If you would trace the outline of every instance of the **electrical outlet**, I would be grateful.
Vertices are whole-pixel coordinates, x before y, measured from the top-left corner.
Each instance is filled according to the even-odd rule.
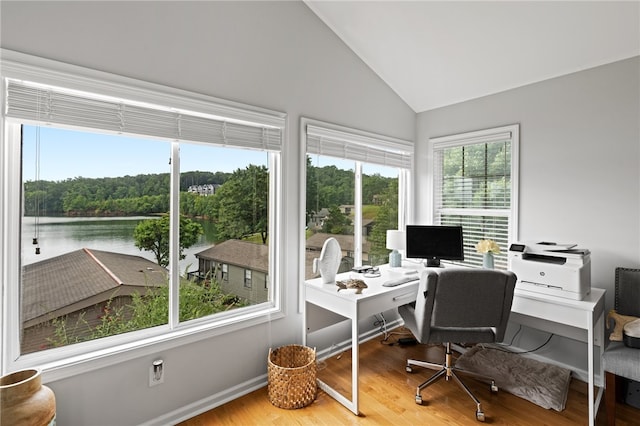
[[[164,382],[164,375],[165,373],[164,368],[164,364],[162,360],[155,360],[149,368],[149,387],[155,386]]]

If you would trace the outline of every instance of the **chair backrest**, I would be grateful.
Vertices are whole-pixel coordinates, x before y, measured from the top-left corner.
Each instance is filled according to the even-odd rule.
[[[636,269],[617,267],[615,270],[615,293],[614,308],[620,314],[640,317],[640,269]]]
[[[482,269],[460,268],[430,270],[421,277],[425,282],[426,298],[423,318],[432,328],[447,329],[467,329],[467,331],[492,329],[496,341],[501,341],[504,337],[511,309],[516,281],[516,275],[509,271]],[[415,312],[418,313],[418,305]]]

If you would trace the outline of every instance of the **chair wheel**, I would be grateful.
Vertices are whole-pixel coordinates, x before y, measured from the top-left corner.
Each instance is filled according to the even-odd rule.
[[[490,390],[492,393],[496,393],[498,392],[498,388],[494,381],[492,381],[490,386]]]
[[[413,372],[413,370],[411,366],[407,365],[405,368],[406,372],[411,373]]]
[[[415,399],[416,404],[421,405],[422,405],[423,401],[421,395],[417,395],[416,394]]]
[[[485,420],[485,416],[484,412],[480,411],[477,411],[476,414],[476,419],[481,422],[484,422]]]

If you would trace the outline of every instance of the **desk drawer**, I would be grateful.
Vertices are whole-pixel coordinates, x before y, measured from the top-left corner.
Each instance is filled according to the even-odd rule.
[[[593,310],[587,309],[581,309],[564,305],[560,305],[540,300],[524,297],[514,297],[512,305],[512,311],[524,315],[584,329],[588,327],[589,322],[595,322]]]
[[[418,282],[407,285],[401,285],[391,291],[389,291],[361,300],[358,304],[358,315],[360,318],[372,315],[396,308],[399,306],[416,301],[416,294],[418,290]]]

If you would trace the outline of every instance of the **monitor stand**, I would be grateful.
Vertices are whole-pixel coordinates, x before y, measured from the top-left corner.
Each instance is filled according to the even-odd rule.
[[[441,267],[440,260],[441,259],[435,258],[428,258],[430,259],[426,259],[424,263],[425,267]]]

